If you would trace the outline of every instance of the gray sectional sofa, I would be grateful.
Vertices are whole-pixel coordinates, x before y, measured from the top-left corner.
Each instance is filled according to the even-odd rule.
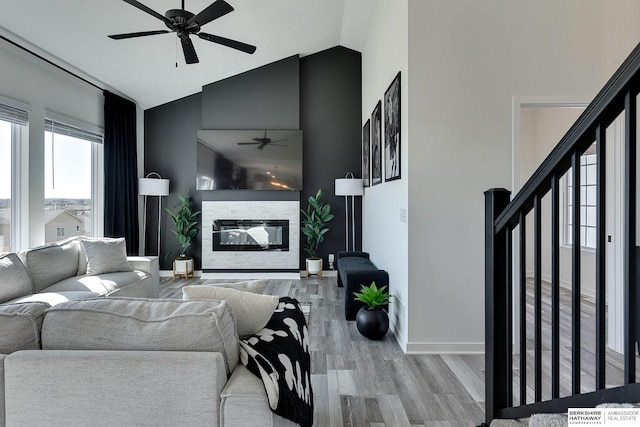
[[[50,251],[0,255],[0,314],[0,427],[29,426],[125,426],[294,426],[292,422],[272,414],[262,381],[239,363],[239,342],[236,318],[225,300],[157,300],[158,278],[157,259],[130,259],[135,271],[92,274],[103,267],[90,262],[87,267],[82,266],[82,258],[90,259],[74,242],[64,242]],[[61,278],[73,269],[62,267],[62,259],[69,261],[77,254],[79,260],[75,276]],[[89,274],[80,274],[83,267],[89,269]]]
[[[33,302],[43,302],[53,305],[64,301],[103,296],[119,296],[157,298],[159,290],[159,265],[157,257],[126,257],[124,239],[95,239],[73,238],[62,242],[17,252],[0,254],[0,303]]]

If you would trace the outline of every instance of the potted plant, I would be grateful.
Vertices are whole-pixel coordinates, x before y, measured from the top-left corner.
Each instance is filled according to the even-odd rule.
[[[360,309],[356,316],[356,326],[360,333],[367,338],[375,340],[383,338],[387,333],[389,326],[388,314],[384,309],[390,301],[391,295],[386,290],[387,286],[377,287],[375,281],[369,286],[362,285],[360,292],[354,292],[355,300],[363,302],[366,305]]]
[[[330,211],[330,205],[322,201],[323,192],[322,189],[318,189],[317,193],[308,198],[308,204],[306,210],[301,208],[302,218],[302,225],[301,229],[306,238],[305,250],[309,256],[306,260],[306,267],[307,277],[312,274],[321,275],[322,271],[322,259],[318,255],[318,247],[323,240],[325,235],[329,230],[326,225],[334,216]]]
[[[170,217],[175,227],[172,231],[175,235],[180,245],[180,254],[174,262],[174,279],[176,275],[184,275],[187,279],[189,274],[193,275],[194,269],[193,259],[186,254],[187,251],[198,232],[196,219],[201,212],[192,210],[191,199],[188,194],[177,194],[180,203],[175,206],[175,211],[165,208]]]

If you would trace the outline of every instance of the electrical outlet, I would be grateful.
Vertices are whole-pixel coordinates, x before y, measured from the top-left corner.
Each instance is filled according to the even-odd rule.
[[[329,254],[328,257],[328,261],[331,263],[335,262],[334,261],[334,254]]]
[[[403,208],[401,208],[400,211],[400,222],[405,223],[407,223],[407,209]]]

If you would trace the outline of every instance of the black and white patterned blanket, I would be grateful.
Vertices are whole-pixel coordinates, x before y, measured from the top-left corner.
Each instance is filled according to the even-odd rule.
[[[311,383],[311,363],[310,359],[308,331],[304,316],[296,299],[281,296],[278,306],[266,326],[250,337],[240,341],[240,360],[246,367],[263,381],[267,394],[270,407],[274,413],[292,421],[303,427],[313,426],[313,393]]]

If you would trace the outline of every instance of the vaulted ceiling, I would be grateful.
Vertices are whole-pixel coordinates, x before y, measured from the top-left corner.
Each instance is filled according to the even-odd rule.
[[[296,54],[308,55],[339,45],[359,51],[363,49],[376,0],[226,0],[235,10],[203,26],[201,31],[257,46],[257,51],[252,55],[195,37],[191,37],[200,62],[196,64],[186,64],[179,40],[175,33],[163,34],[114,41],[106,36],[114,34],[167,29],[163,22],[121,0],[3,0],[0,16],[0,33],[19,42],[25,42],[53,57],[58,62],[69,64],[92,79],[118,91],[135,100],[143,108],[150,108],[200,91],[202,86]],[[181,0],[138,0],[143,4],[163,16],[168,9],[181,9]],[[215,0],[185,0],[185,9],[197,14]]]

